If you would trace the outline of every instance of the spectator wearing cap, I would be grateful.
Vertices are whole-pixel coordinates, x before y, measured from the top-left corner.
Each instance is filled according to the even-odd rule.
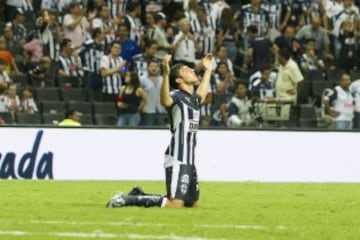
[[[83,114],[76,109],[71,109],[65,113],[65,117],[58,125],[58,126],[65,127],[80,127],[81,125],[80,119],[82,115]]]
[[[4,14],[5,22],[11,22],[16,14],[16,12],[17,8],[21,8],[23,5],[23,0],[7,0],[5,1]]]
[[[16,13],[12,22],[11,25],[13,31],[13,35],[14,41],[24,43],[27,35],[27,31],[23,24],[25,21],[26,20],[25,15],[23,9],[19,8],[17,8]]]
[[[155,16],[155,24],[153,28],[148,32],[148,36],[150,40],[156,41],[158,45],[158,51],[157,55],[159,56],[163,56],[164,55],[174,47],[168,42],[167,37],[165,32],[165,28],[167,24],[166,15],[162,12],[157,12]]]
[[[75,2],[74,2],[69,5],[69,7],[70,13],[65,15],[64,18],[63,23],[64,33],[64,37],[72,40],[72,42],[76,48],[80,47],[85,41],[87,37],[87,34],[90,29],[91,26],[87,19],[84,15],[84,12],[79,3]]]

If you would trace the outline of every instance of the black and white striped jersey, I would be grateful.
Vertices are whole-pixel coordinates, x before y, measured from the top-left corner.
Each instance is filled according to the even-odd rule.
[[[271,27],[275,29],[279,29],[282,22],[286,13],[291,11],[291,7],[288,5],[286,1],[274,0],[270,0],[268,1],[263,3],[264,8],[269,12],[269,16]]]
[[[62,55],[60,55],[59,58],[59,68],[63,70],[67,76],[78,77],[82,77],[84,76],[84,72],[83,72],[81,59],[79,57],[75,58],[74,56],[66,57]]]
[[[100,67],[100,62],[101,58],[104,54],[105,50],[105,48],[104,44],[98,44],[92,39],[88,39],[82,46],[79,51],[80,51],[80,55],[84,64],[83,70],[95,73],[99,73]]]
[[[103,87],[102,92],[108,94],[118,94],[119,92],[119,88],[121,87],[122,83],[120,72],[116,72],[109,76],[103,77],[102,80]],[[109,55],[103,55],[100,61],[100,69],[104,68],[105,69],[111,69],[116,67],[120,65],[124,60],[122,57],[119,57],[113,58]]]
[[[197,42],[203,43],[202,44],[202,52],[203,54],[208,53],[212,53],[214,52],[216,33],[216,24],[214,19],[210,16],[208,16],[205,22],[201,23],[198,19],[197,17],[192,19],[191,23],[190,21],[192,31],[195,35]]]
[[[165,153],[167,157],[165,164],[166,167],[171,166],[176,163],[191,165],[194,165],[195,150],[196,144],[196,136],[199,124],[200,118],[200,96],[195,93],[192,95],[181,90],[175,90],[171,92],[171,96],[174,102],[172,106],[168,109],[169,120],[171,133],[172,135],[170,143]]]
[[[120,15],[118,14],[125,15],[126,11],[126,7],[128,0],[105,0],[107,6],[108,6],[110,10],[110,14],[112,19],[116,18],[116,17]]]
[[[141,79],[141,77],[146,77],[148,74],[148,61],[150,60],[154,60],[158,61],[160,67],[161,65],[161,60],[155,57],[151,58],[144,56],[144,54],[137,54],[139,55],[135,55],[132,60],[132,67]]]
[[[141,22],[139,18],[135,18],[129,14],[126,14],[124,18],[124,23],[128,26],[129,32],[129,38],[133,40],[140,46],[141,42],[141,35],[143,34],[142,30],[142,26]]]
[[[247,33],[247,28],[250,26],[257,26],[258,30],[258,35],[262,35],[267,32],[266,31],[269,25],[270,20],[268,11],[263,7],[260,7],[259,11],[255,12],[252,7],[251,4],[247,4],[242,7],[241,12],[241,16],[240,18],[242,31],[243,33]]]

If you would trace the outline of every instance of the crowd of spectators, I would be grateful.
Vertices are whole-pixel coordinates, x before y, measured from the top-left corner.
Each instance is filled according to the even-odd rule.
[[[360,88],[355,83],[360,77],[359,70],[360,0],[251,0],[247,1],[203,0],[1,0],[0,5],[0,116],[9,113],[11,117],[0,121],[22,123],[20,115],[29,114],[40,115],[39,123],[46,123],[44,116],[47,102],[57,100],[53,98],[39,98],[46,89],[57,89],[58,100],[63,102],[65,108],[52,110],[54,119],[61,114],[82,111],[74,102],[80,101],[92,104],[88,124],[105,124],[96,118],[95,104],[105,102],[114,106],[116,111],[100,112],[105,115],[113,115],[106,124],[121,126],[166,126],[166,110],[161,106],[159,97],[161,82],[161,58],[168,53],[173,54],[173,63],[183,63],[194,68],[201,79],[202,71],[201,59],[205,53],[214,53],[213,74],[207,100],[201,109],[201,125],[208,126],[240,127],[245,126],[279,126],[352,128],[352,124],[340,124],[344,121],[352,122],[355,114],[354,127],[360,127],[360,114],[354,110],[360,108]],[[75,89],[86,97],[64,98]]]

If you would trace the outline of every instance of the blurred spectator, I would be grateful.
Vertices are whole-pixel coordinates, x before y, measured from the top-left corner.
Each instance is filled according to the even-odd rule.
[[[39,30],[39,37],[42,43],[43,47],[43,51],[44,55],[51,56],[49,57],[53,60],[57,59],[58,55],[58,49],[60,44],[61,34],[62,34],[61,30],[60,25],[57,21],[56,14],[56,12],[52,10],[44,10],[41,15],[36,21],[36,24]]]
[[[106,3],[110,10],[111,19],[120,18],[125,15],[126,11],[126,6],[129,1],[130,0],[100,0],[98,5],[100,5]]]
[[[215,71],[214,78],[216,86],[216,93],[219,94],[227,94],[231,92],[232,92],[234,86],[235,78],[231,73],[228,66],[226,62],[219,62]]]
[[[143,27],[141,23],[140,16],[141,18],[141,6],[138,1],[129,1],[127,4],[127,12],[128,12],[124,17],[122,22],[126,25],[129,32],[129,39],[130,39],[136,42],[138,46],[142,46],[144,40],[143,38],[144,36]]]
[[[0,83],[0,113],[7,112],[8,112],[7,103],[6,99],[7,99],[6,93],[7,89],[7,84],[3,83]]]
[[[19,112],[23,111],[20,100],[19,96],[17,94],[17,85],[14,83],[10,83],[8,87],[6,101],[6,106],[8,110],[8,112],[10,112],[14,114],[15,112]]]
[[[148,101],[146,93],[140,85],[139,76],[134,72],[127,71],[125,74],[125,85],[119,89],[119,93],[117,105],[119,109],[119,116],[117,126],[121,127],[128,126],[136,126],[140,125],[141,117],[140,113],[144,112],[144,109]]]
[[[160,62],[160,59],[156,58],[155,55],[157,52],[157,43],[154,41],[146,41],[145,45],[145,49],[144,53],[134,56],[133,60],[133,64],[135,72],[138,74],[139,78],[144,77],[146,77],[148,73],[148,63],[150,60],[154,60]]]
[[[275,0],[271,1],[267,1],[263,4],[264,8],[268,11],[271,27],[273,29],[278,30],[282,32],[288,24],[289,21],[291,17],[291,7],[288,2],[289,1],[284,1]]]
[[[71,109],[65,113],[65,117],[58,125],[58,126],[65,127],[79,127],[81,126],[80,119],[82,115],[78,110],[74,109]]]
[[[253,122],[251,115],[252,107],[252,101],[248,99],[247,94],[247,87],[246,83],[241,82],[237,82],[235,85],[234,90],[234,95],[228,103],[227,106],[227,113],[225,118],[224,119],[227,124],[227,126],[231,127],[235,127],[248,126]]]
[[[177,11],[183,9],[183,7],[181,3],[178,3],[173,0],[163,0],[162,3],[162,11],[168,18],[169,22],[172,22],[173,19],[176,14]]]
[[[332,56],[330,45],[330,41],[326,30],[322,27],[321,26],[321,19],[318,17],[314,17],[311,24],[303,26],[297,33],[295,37],[298,40],[302,43],[307,39],[310,38],[314,38],[315,40],[315,47],[316,53],[318,56],[325,57],[331,59],[333,59],[333,54]]]
[[[234,16],[234,11],[229,8],[224,8],[222,12],[221,17],[219,21],[218,30],[216,38],[217,44],[226,46],[228,50],[228,56],[231,61],[234,61],[237,55],[237,50],[240,40],[240,29],[237,22],[235,21]],[[211,19],[209,20],[213,21],[215,20]]]
[[[360,129],[360,79],[355,79],[351,84],[349,88],[351,94],[354,98],[354,104],[355,102],[354,111],[354,118],[353,125],[354,129]]]
[[[13,72],[16,74],[20,74],[20,72],[15,61],[11,52],[7,50],[5,50],[5,41],[4,37],[0,37],[0,59],[4,59],[6,63],[6,70],[7,74],[12,74]]]
[[[339,68],[349,71],[354,69],[358,67],[357,65],[358,63],[359,57],[357,53],[357,42],[356,38],[355,29],[354,29],[351,21],[344,20],[341,26],[341,29],[339,33],[338,41],[340,49],[338,63]]]
[[[148,100],[145,106],[143,115],[143,125],[148,126],[165,126],[166,122],[166,112],[160,101],[160,92],[161,86],[163,79],[160,73],[160,68],[159,61],[153,59],[148,61],[148,74],[147,74],[140,78],[141,85],[145,92],[147,96]]]
[[[102,86],[102,80],[100,72],[100,61],[102,57],[105,53],[105,46],[103,42],[105,35],[104,37],[103,31],[99,28],[94,28],[92,31],[91,39],[88,39],[82,46],[79,51],[79,55],[81,56],[82,61],[84,64],[83,70],[84,68],[85,81],[84,86],[90,91],[89,94],[93,95],[97,100],[99,97],[101,92]]]
[[[188,19],[184,18],[180,20],[179,21],[178,25],[180,30],[178,34],[176,35],[172,44],[174,47],[174,64],[178,63],[182,63],[192,68],[194,68],[195,64],[195,56],[196,48],[195,50],[196,41],[195,37],[190,31],[190,24]]]
[[[118,39],[121,44],[121,57],[126,60],[129,65],[131,64],[133,57],[141,53],[141,50],[138,44],[133,40],[129,38],[129,32],[128,27],[124,24],[120,24],[118,28]]]
[[[325,109],[325,112],[333,118],[332,128],[336,129],[352,129],[352,123],[354,112],[354,105],[353,103],[354,99],[351,93],[349,88],[351,83],[350,75],[346,74],[342,74],[340,81],[339,80],[339,85],[325,95],[323,101]]]
[[[305,25],[305,13],[307,9],[306,2],[308,1],[302,0],[287,0],[289,7],[290,5],[291,10],[291,14],[288,23],[289,26],[293,26],[295,28],[295,32],[296,32]]]
[[[300,65],[303,72],[305,71],[318,70],[325,71],[325,64],[321,57],[318,57],[315,52],[315,40],[312,38],[310,38],[305,40],[305,51],[302,55],[300,59]]]
[[[295,28],[292,26],[287,26],[283,34],[277,38],[276,37],[275,43],[277,47],[277,49],[287,48],[290,52],[291,53],[291,57],[296,61],[299,56],[299,54],[301,50],[301,47],[299,43],[295,38]]]
[[[70,13],[65,15],[63,21],[64,37],[70,39],[73,43],[76,48],[80,47],[85,41],[87,37],[87,34],[90,29],[91,26],[87,19],[84,15],[85,13],[84,9],[81,8],[80,4],[76,2],[72,2],[69,7]],[[92,15],[89,20],[93,20],[91,19],[96,16]]]
[[[4,10],[4,14],[5,22],[11,22],[16,14],[17,8],[22,8],[23,6],[23,0],[5,0],[5,6],[3,10]]]
[[[216,68],[217,70],[217,66],[219,62],[224,62],[227,64],[228,68],[232,75],[234,75],[233,63],[232,62],[228,57],[228,53],[227,49],[225,45],[218,45],[216,49],[216,54],[214,58],[213,64],[212,68],[214,72]]]
[[[213,53],[214,51],[216,39],[215,34],[216,36],[216,22],[212,17],[207,15],[206,9],[202,6],[198,6],[196,9],[196,15],[194,19],[190,21],[191,27],[192,32],[193,32],[196,39],[196,59],[201,59],[205,53]]]
[[[248,50],[247,48],[246,56],[243,68],[245,69],[249,69],[249,73],[253,73],[258,70],[259,66],[268,65],[272,65],[273,62],[272,53],[275,52],[275,47],[267,37],[258,36],[258,30],[256,26],[250,26],[247,31],[249,39]]]
[[[121,72],[124,72],[124,68],[126,65],[126,61],[120,56],[122,49],[120,42],[115,41],[111,43],[110,54],[102,56],[100,62],[100,73],[102,77],[102,95],[103,101],[109,101],[113,102],[115,101],[122,83]]]
[[[291,59],[291,53],[286,49],[280,49],[279,54],[279,68],[278,77],[276,83],[276,96],[278,100],[287,101],[296,101],[298,93],[301,87],[302,83],[304,79],[302,74],[298,65],[295,61]]]
[[[84,74],[82,67],[82,63],[77,51],[71,40],[64,38],[61,44],[61,52],[59,57],[58,66],[58,75],[64,77],[78,77],[78,84],[76,85],[81,85]]]
[[[32,86],[39,86],[43,88],[44,87],[49,84],[49,80],[48,77],[50,69],[51,63],[52,62],[50,57],[48,56],[45,56],[41,57],[38,65],[34,68],[29,70],[29,72],[28,72],[30,77]]]
[[[19,8],[17,8],[16,13],[12,22],[10,22],[13,32],[13,40],[19,43],[24,43],[26,39],[27,35],[27,30],[24,26],[23,24],[26,20],[25,15],[23,9]]]
[[[263,36],[267,33],[270,26],[269,12],[261,5],[261,0],[251,0],[251,2],[252,3],[243,5],[241,11],[240,20],[239,18],[241,32],[244,34],[242,35],[246,34],[249,26],[257,26],[259,36]]]
[[[25,86],[25,87],[22,92],[21,106],[24,112],[27,113],[33,113],[38,112],[38,108],[33,96],[33,89],[29,86]]]
[[[159,12],[155,14],[155,24],[151,31],[152,32],[148,32],[148,36],[150,40],[156,41],[158,45],[158,51],[156,54],[157,56],[162,57],[169,51],[172,50],[173,46],[168,42],[167,36],[165,32],[165,29],[167,22],[165,13]]]
[[[121,19],[117,17],[113,19],[111,19],[110,10],[108,6],[104,4],[98,8],[98,17],[92,20],[92,29],[100,28],[105,36],[104,41],[105,49],[107,49],[111,42],[115,40],[116,36],[116,29],[118,24],[120,23]]]
[[[32,31],[26,39],[26,41],[24,45],[23,46],[24,51],[30,54],[30,58],[29,61],[32,62],[38,63],[43,54],[42,44],[39,38],[37,31]]]
[[[6,66],[6,61],[4,59],[0,59],[0,84],[4,84],[6,85],[11,82],[11,80],[8,75],[6,71],[5,72]]]
[[[11,29],[11,24],[7,24],[3,29],[3,36],[5,40],[5,49],[11,51],[13,55],[20,54],[22,50],[21,44],[25,42],[25,38],[23,41],[24,42],[18,42],[14,40],[14,36],[12,28]]]
[[[251,98],[256,101],[266,101],[264,102],[276,100],[275,99],[275,86],[276,82],[274,80],[274,75],[277,76],[272,70],[271,66],[267,65],[265,65],[260,68],[259,73],[260,76],[256,78],[252,78],[250,83],[251,87]]]

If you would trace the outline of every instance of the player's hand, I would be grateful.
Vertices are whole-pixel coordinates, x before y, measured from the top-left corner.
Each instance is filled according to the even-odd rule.
[[[170,67],[171,55],[168,54],[164,56],[162,63],[162,67],[164,74],[169,74],[170,70]]]
[[[212,68],[212,63],[213,57],[211,53],[207,53],[209,54],[206,54],[204,58],[202,59],[203,65],[206,71],[207,70],[211,70]]]

